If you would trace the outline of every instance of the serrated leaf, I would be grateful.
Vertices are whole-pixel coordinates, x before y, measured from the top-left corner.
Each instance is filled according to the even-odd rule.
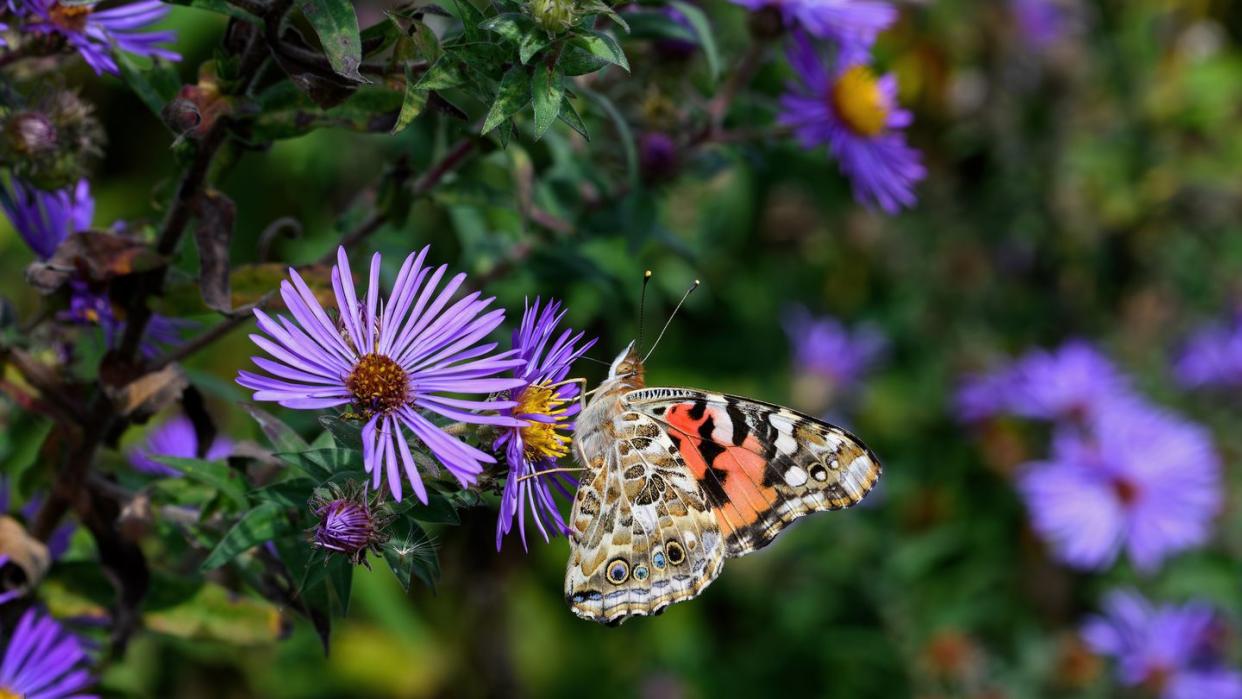
[[[610,35],[596,31],[592,31],[573,39],[575,43],[597,57],[620,67],[629,73],[630,69],[626,56],[617,41]]]
[[[502,79],[494,100],[485,119],[481,133],[485,134],[503,123],[523,108],[530,100],[530,77],[522,66],[514,66],[507,71]],[[506,134],[501,134],[502,142],[507,143]]]
[[[531,95],[534,111],[535,139],[539,140],[555,120],[559,114],[565,93],[564,76],[559,68],[541,63],[535,66],[534,73],[531,83]]]
[[[265,502],[250,510],[227,532],[222,540],[203,562],[201,569],[205,571],[217,568],[229,562],[249,549],[277,538],[289,530],[291,524],[285,508],[273,502]]]
[[[368,82],[359,71],[362,61],[361,37],[356,14],[351,0],[299,0],[298,5],[317,35],[334,72],[348,79],[362,83]]]
[[[213,488],[243,509],[249,506],[246,483],[239,472],[229,467],[226,462],[166,456],[152,456],[154,460],[175,469],[186,478]]]
[[[414,87],[420,90],[442,90],[457,87],[466,81],[460,66],[460,62],[454,54],[446,53],[436,60],[422,75]]]
[[[588,141],[590,141],[590,137],[586,126],[576,109],[567,95],[563,98],[561,108],[557,118],[562,121]]]
[[[702,49],[713,81],[719,78],[721,71],[721,62],[719,52],[710,23],[705,13],[698,7],[684,0],[672,0],[671,5],[684,16],[693,29],[696,41]]]

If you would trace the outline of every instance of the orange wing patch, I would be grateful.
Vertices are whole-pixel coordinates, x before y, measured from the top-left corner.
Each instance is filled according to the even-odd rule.
[[[672,429],[669,434],[713,508],[719,526],[724,533],[738,532],[760,520],[777,505],[779,495],[775,489],[765,484],[765,474],[769,465],[758,439],[747,430],[741,416],[731,417],[726,410],[698,400],[670,405],[662,418]]]

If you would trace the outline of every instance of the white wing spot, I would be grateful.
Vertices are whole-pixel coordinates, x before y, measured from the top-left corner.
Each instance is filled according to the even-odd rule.
[[[806,471],[799,467],[793,466],[786,471],[784,475],[784,479],[787,484],[794,487],[801,486],[807,482],[808,478]]]

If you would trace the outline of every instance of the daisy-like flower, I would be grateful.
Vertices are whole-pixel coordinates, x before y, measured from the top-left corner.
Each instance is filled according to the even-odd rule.
[[[584,333],[566,329],[557,334],[557,327],[565,313],[558,301],[551,301],[544,305],[537,299],[526,307],[520,326],[514,334],[513,345],[523,364],[514,370],[522,383],[508,392],[514,406],[502,412],[519,420],[519,425],[505,428],[494,444],[495,450],[504,452],[509,468],[497,522],[497,550],[516,522],[521,540],[526,547],[526,508],[546,542],[550,534],[565,534],[568,530],[552,495],[555,489],[568,497],[576,481],[562,473],[537,474],[555,468],[558,460],[569,453],[574,418],[580,410],[580,387],[577,382],[565,382],[573,364],[596,343],[596,338],[584,342]]]
[[[870,43],[878,33],[892,25],[898,16],[897,10],[892,3],[873,0],[731,0],[736,4],[753,11],[759,11],[771,8],[779,11],[787,27],[799,27],[817,37],[831,40]]]
[[[1097,411],[1083,429],[1063,428],[1055,437],[1051,459],[1026,465],[1018,487],[1027,505],[1034,528],[1052,547],[1057,557],[1074,568],[1099,570],[1110,565],[1123,550],[1139,571],[1153,572],[1167,556],[1203,544],[1211,534],[1211,521],[1222,505],[1221,465],[1208,434],[1201,427],[1134,399],[1120,399]]]
[[[895,76],[877,77],[865,63],[865,53],[852,44],[842,45],[831,65],[825,64],[818,49],[805,33],[795,32],[789,52],[789,60],[798,77],[781,97],[780,124],[792,127],[803,148],[814,149],[826,145],[852,183],[855,199],[866,205],[877,205],[890,214],[915,204],[914,184],[924,178],[926,172],[918,152],[908,145],[902,130],[912,122],[912,115],[897,106]]]
[[[89,228],[93,218],[95,205],[88,182],[83,178],[75,187],[49,192],[34,187],[11,177],[7,185],[0,179],[0,205],[15,230],[40,259],[49,259],[59,245],[67,236]]]
[[[179,476],[180,472],[155,460],[156,457],[201,458],[208,460],[219,460],[227,458],[233,451],[233,443],[225,436],[218,434],[203,456],[199,456],[199,442],[193,424],[189,418],[183,415],[179,415],[166,421],[153,430],[142,445],[131,450],[128,455],[128,460],[135,470],[152,475],[165,476]]]
[[[120,70],[112,54],[113,49],[137,55],[179,61],[180,55],[160,45],[176,42],[176,33],[171,31],[147,31],[147,27],[163,20],[170,8],[157,0],[143,0],[96,11],[96,3],[69,4],[54,0],[20,0],[25,3],[30,19],[25,30],[60,36],[75,49],[97,74],[108,73],[119,75]]]
[[[1236,388],[1242,385],[1242,318],[1238,318],[1229,323],[1209,325],[1198,330],[1188,339],[1176,358],[1173,369],[1177,381],[1185,388]]]
[[[524,364],[510,352],[490,356],[497,344],[480,342],[503,321],[503,309],[486,310],[494,299],[474,292],[449,305],[466,276],[459,273],[441,288],[447,265],[433,269],[423,264],[429,248],[406,257],[386,304],[380,300],[379,281],[381,258],[377,252],[372,258],[366,296],[360,303],[343,247],[331,274],[340,320],[331,320],[301,276],[291,268],[289,280],[281,283],[281,295],[294,320],[255,310],[259,328],[267,335],[251,335],[252,340],[274,358],[254,357],[253,362],[272,376],[241,371],[237,383],[255,391],[254,400],[273,401],[293,409],[317,409],[348,405],[366,421],[362,429],[364,465],[377,490],[385,479],[394,499],[402,500],[402,472],[421,501],[427,502],[427,493],[406,438],[406,430],[423,443],[463,485],[470,485],[493,457],[457,438],[431,421],[423,411],[465,423],[520,427],[524,422],[507,415],[481,414],[514,407],[517,402],[455,397],[446,394],[488,394],[521,386],[522,379],[497,377],[500,372]]]
[[[88,658],[81,642],[52,618],[30,609],[24,614],[9,639],[0,666],[0,697],[28,699],[87,699],[82,692],[93,684],[94,680],[87,669]]]
[[[1135,591],[1112,591],[1104,600],[1103,615],[1092,618],[1083,627],[1082,638],[1094,652],[1115,658],[1117,679],[1126,686],[1143,687],[1162,699],[1239,699],[1242,695],[1242,674],[1224,664],[1218,642],[1222,636],[1220,620],[1207,605],[1195,602],[1179,605],[1153,605]]]
[[[885,349],[885,338],[876,328],[867,326],[851,329],[835,318],[828,316],[814,317],[804,307],[794,307],[784,317],[784,328],[793,348],[793,363],[795,375],[794,391],[800,405],[813,409],[822,409],[832,402],[833,398],[856,387],[874,365]]]

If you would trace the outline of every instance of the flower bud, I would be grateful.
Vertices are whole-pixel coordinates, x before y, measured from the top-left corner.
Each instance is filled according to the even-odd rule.
[[[381,506],[368,500],[365,489],[351,483],[343,488],[333,485],[329,491],[319,493],[311,500],[311,508],[320,521],[311,531],[312,544],[316,547],[347,556],[353,564],[370,566],[365,559],[368,549],[380,554],[380,548],[389,538],[385,530],[392,517],[383,513]]]
[[[5,135],[9,146],[15,153],[31,156],[42,154],[54,149],[57,144],[57,129],[48,116],[39,112],[25,111],[16,114],[9,118],[5,126]]]
[[[578,18],[578,8],[575,0],[529,0],[527,7],[528,12],[547,32],[554,34],[562,32],[570,28]]]

